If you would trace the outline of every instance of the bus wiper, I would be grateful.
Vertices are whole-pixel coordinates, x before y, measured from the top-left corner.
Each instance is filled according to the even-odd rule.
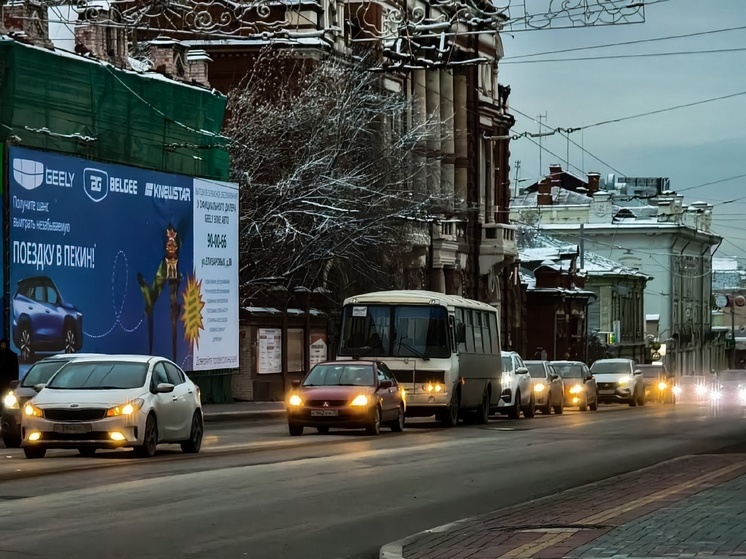
[[[400,340],[398,343],[400,350],[402,346],[406,349],[410,351],[415,354],[415,356],[420,358],[424,360],[429,362],[430,358],[424,355],[424,353],[417,350],[408,344]]]

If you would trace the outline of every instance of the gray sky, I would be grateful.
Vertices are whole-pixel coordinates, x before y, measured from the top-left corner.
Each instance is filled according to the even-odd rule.
[[[518,110],[533,118],[546,113],[548,126],[569,128],[746,91],[746,0],[660,0],[646,7],[646,22],[641,24],[520,32],[502,35],[506,55],[499,68],[499,83],[512,86],[510,101],[517,121],[513,132],[538,131],[538,123],[519,115]],[[745,177],[682,192],[687,203],[703,200],[714,204],[715,231],[727,237],[717,254],[741,257],[740,263],[746,266],[746,94],[733,98],[571,133],[570,138],[588,150],[588,154],[569,144],[570,170],[597,171],[605,175],[616,171],[629,176],[670,177],[673,190],[680,190],[740,175]],[[511,142],[511,179],[515,178],[517,160],[521,161],[520,177],[533,182],[539,175],[539,147],[526,138]],[[718,30],[736,27],[743,29],[684,38],[523,58],[510,63],[512,57],[533,53]],[[530,60],[727,49],[743,49],[744,51],[568,62],[524,63]],[[565,162],[569,143],[558,135],[543,139],[541,144],[556,155],[542,151],[542,174],[547,174],[549,163]]]

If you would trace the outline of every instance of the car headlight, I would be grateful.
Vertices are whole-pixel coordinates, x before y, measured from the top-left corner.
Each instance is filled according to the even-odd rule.
[[[713,400],[718,400],[720,399],[722,395],[720,391],[716,390],[712,390],[710,395]]]
[[[678,395],[681,393],[682,389],[678,386],[674,386],[672,389],[672,391],[674,395]]]
[[[630,382],[631,378],[628,376],[623,376],[618,380],[618,384],[624,386],[622,385],[626,385]]]
[[[352,401],[350,405],[353,406],[364,406],[368,405],[369,401],[368,397],[365,395],[361,394],[361,395],[356,396]]]
[[[666,390],[668,386],[666,382],[659,382],[658,385],[658,389],[662,391]]]
[[[432,384],[422,385],[422,389],[428,392],[435,392],[439,393],[443,391],[444,389],[443,385],[436,383],[430,383]]]
[[[24,408],[24,412],[26,416],[37,417],[43,417],[43,411],[33,404],[27,403]]]
[[[16,396],[13,392],[8,392],[3,399],[3,404],[5,408],[10,409],[19,409],[19,404],[18,400]]]
[[[294,395],[291,395],[288,401],[291,406],[299,406],[303,405],[303,402],[301,398],[296,394],[292,394]]]
[[[129,402],[108,409],[106,415],[108,417],[120,416],[125,415],[130,415],[141,409],[144,403],[143,399],[138,398]]]
[[[702,385],[698,385],[695,390],[696,394],[701,396],[706,394],[708,392],[707,391],[706,387]]]
[[[579,384],[576,384],[576,385],[570,388],[569,392],[572,394],[578,394],[582,392],[583,391],[583,387]]]
[[[540,393],[544,391],[546,387],[545,386],[543,383],[536,383],[534,387],[535,392],[536,392]]]

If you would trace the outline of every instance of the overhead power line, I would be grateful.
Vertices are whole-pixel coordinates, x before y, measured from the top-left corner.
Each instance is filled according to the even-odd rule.
[[[746,51],[746,47],[741,47],[737,48],[686,51],[681,51],[654,53],[629,54],[619,55],[609,55],[592,57],[555,58],[536,60],[503,60],[499,64],[531,64],[548,63],[567,62],[588,61],[618,59],[643,58],[660,57],[687,55],[712,54],[740,52]]]

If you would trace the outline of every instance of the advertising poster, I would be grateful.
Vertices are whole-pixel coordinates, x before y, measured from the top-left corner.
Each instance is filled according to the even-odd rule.
[[[210,182],[207,190],[202,182],[189,177],[96,162],[36,150],[9,149],[10,261],[10,335],[24,374],[30,364],[53,352],[131,353],[161,355],[173,360],[187,371],[238,367],[237,226],[237,190],[234,184]]]
[[[310,336],[310,366],[312,367],[327,360],[327,341],[326,332],[312,332]]]
[[[266,328],[258,330],[258,344],[259,348],[258,355],[258,362],[257,373],[264,374],[278,373],[282,372],[282,358],[281,354],[282,334],[282,329]]]

